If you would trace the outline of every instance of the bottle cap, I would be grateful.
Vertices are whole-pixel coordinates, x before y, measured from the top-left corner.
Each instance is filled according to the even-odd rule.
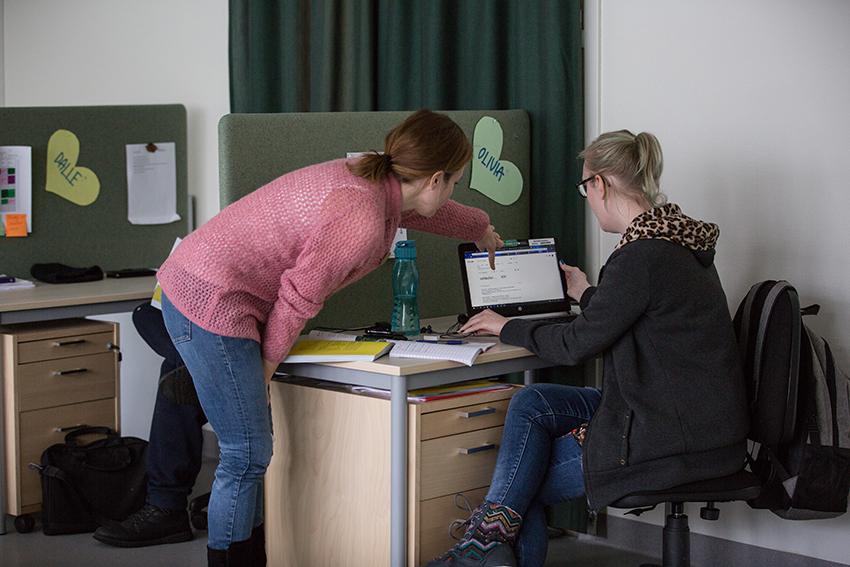
[[[416,259],[416,248],[414,240],[401,240],[396,243],[395,250],[395,257],[399,259]]]

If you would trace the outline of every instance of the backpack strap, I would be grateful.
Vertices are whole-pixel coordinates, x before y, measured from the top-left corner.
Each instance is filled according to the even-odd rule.
[[[823,341],[824,345],[826,362],[825,377],[830,399],[831,413],[832,439],[832,447],[839,448],[839,430],[837,416],[837,396],[834,358],[828,343]]]
[[[817,315],[820,310],[820,304],[813,304],[808,306],[807,306],[800,309],[801,316]]]
[[[753,304],[758,291],[766,282],[763,282],[752,286],[744,300],[741,321],[741,330],[738,337],[740,352],[743,357],[746,353],[749,342],[749,322]]]
[[[762,355],[768,325],[773,308],[780,294],[787,289],[794,293],[788,293],[791,304],[792,317],[796,317],[799,312],[799,301],[795,289],[787,281],[781,280],[774,283],[767,296],[763,305],[757,333],[754,354],[753,379],[753,397],[750,408],[754,408],[758,400]],[[798,319],[798,324],[792,325],[791,346],[788,383],[788,396],[792,391],[796,391],[799,366],[800,325]]]

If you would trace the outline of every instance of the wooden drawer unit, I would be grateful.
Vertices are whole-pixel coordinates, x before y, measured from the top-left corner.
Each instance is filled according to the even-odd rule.
[[[99,354],[89,355],[43,362],[34,362],[20,366],[17,388],[19,410],[24,411],[47,407],[71,404],[97,399],[110,398],[115,396],[115,356],[109,352]]]
[[[502,426],[452,435],[421,442],[420,447],[420,499],[425,500],[444,495],[462,492],[489,484],[491,474],[495,466],[497,452],[502,436]]]
[[[356,567],[389,566],[390,545],[390,401],[283,382],[273,382],[271,396],[274,426],[274,452],[266,479],[266,523],[269,564],[285,567],[346,565]],[[468,514],[456,501],[456,494],[462,493],[473,507],[482,502],[492,476],[508,404],[517,388],[409,405],[408,566],[422,566],[454,543],[447,531],[452,519],[465,519]]]
[[[4,400],[4,437],[5,441],[7,513],[17,516],[37,511],[42,500],[39,475],[28,468],[30,462],[40,462],[41,454],[48,446],[62,441],[67,431],[78,425],[104,425],[119,429],[118,394],[119,390],[118,325],[114,323],[76,319],[1,327]]]

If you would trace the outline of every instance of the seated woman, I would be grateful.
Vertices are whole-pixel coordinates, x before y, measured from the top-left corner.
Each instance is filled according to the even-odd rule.
[[[600,354],[604,357],[604,394],[595,389],[552,384],[531,385],[517,393],[510,404],[494,475],[485,502],[473,512],[461,541],[429,566],[543,566],[547,552],[547,536],[543,506],[586,495],[590,509],[599,510],[631,492],[659,490],[736,472],[743,467],[748,420],[744,383],[726,298],[713,262],[719,227],[687,217],[658,191],[663,159],[660,146],[654,135],[623,130],[601,135],[581,153],[585,165],[578,192],[586,198],[603,231],[622,235],[593,288],[579,269],[561,264],[570,296],[581,301],[582,315],[567,324],[536,323],[530,320],[509,320],[489,310],[472,317],[461,331],[498,335],[503,342],[523,346],[546,360],[562,365],[578,365]]]

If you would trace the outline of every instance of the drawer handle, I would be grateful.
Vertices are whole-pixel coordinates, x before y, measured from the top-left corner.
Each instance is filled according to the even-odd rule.
[[[75,374],[84,373],[89,370],[86,368],[76,368],[76,369],[53,371],[52,374],[54,376],[61,376]]]
[[[88,427],[86,424],[79,424],[75,425],[62,427],[58,427],[54,428],[54,432],[59,432],[61,433],[74,430],[77,429]]]
[[[458,414],[461,418],[465,418],[467,419],[496,413],[496,408],[487,407],[476,411],[466,412],[458,412]]]
[[[473,454],[477,453],[496,449],[497,445],[493,443],[488,443],[483,445],[475,447],[469,448],[460,448],[459,451],[462,454]]]
[[[87,341],[84,339],[72,339],[74,340],[60,341],[54,341],[52,344],[53,347],[61,347],[82,344]]]

